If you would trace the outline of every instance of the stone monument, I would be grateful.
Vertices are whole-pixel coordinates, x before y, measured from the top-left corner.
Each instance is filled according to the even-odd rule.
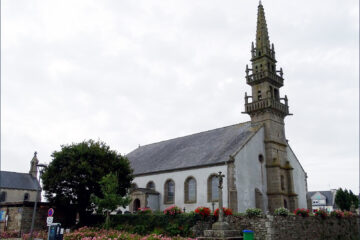
[[[241,236],[241,232],[237,230],[231,230],[229,224],[224,220],[223,201],[222,191],[223,185],[223,178],[226,176],[221,173],[223,172],[219,172],[217,176],[219,180],[218,190],[219,198],[218,200],[219,204],[219,216],[217,222],[214,223],[211,230],[205,230],[204,233],[204,237],[201,237],[197,239],[205,240],[226,239],[232,239],[234,240],[239,239],[243,239]]]

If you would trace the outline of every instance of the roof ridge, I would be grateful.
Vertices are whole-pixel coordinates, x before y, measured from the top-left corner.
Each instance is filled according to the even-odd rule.
[[[0,172],[14,173],[19,174],[32,175],[30,173],[16,172],[12,171],[0,170]]]
[[[223,127],[219,127],[214,129],[208,130],[203,131],[186,135],[178,137],[168,139],[159,141],[157,142],[146,144],[141,146],[141,145],[137,148],[130,152],[128,154],[134,151],[135,151],[140,148],[152,145],[157,144],[168,141],[170,141],[182,138],[191,136],[208,132],[212,131],[226,128],[231,127],[237,125],[244,125],[248,123],[251,123],[251,121],[245,121],[247,122],[243,122],[230,125]]]

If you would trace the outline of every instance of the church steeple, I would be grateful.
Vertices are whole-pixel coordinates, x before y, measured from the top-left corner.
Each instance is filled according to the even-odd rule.
[[[257,21],[256,40],[256,48],[261,49],[261,48],[265,48],[270,49],[270,44],[267,26],[265,16],[265,12],[262,4],[260,0],[258,8]]]
[[[285,135],[284,119],[289,113],[288,100],[287,96],[281,97],[280,90],[284,83],[282,67],[277,71],[275,55],[274,45],[270,43],[264,8],[260,0],[258,8],[256,36],[255,43],[251,43],[251,67],[246,66],[246,83],[251,86],[252,92],[251,96],[245,93],[245,113],[250,114],[252,124],[261,124],[264,128],[264,137],[267,178],[267,190],[268,208],[270,212],[279,207],[284,207],[293,210],[297,207],[297,194],[295,193],[292,178],[292,168],[287,158],[287,141]]]

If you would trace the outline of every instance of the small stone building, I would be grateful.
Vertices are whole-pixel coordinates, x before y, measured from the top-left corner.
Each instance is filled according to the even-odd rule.
[[[39,182],[37,178],[37,174],[36,165],[39,163],[35,152],[33,159],[31,160],[31,164],[29,173],[22,173],[6,171],[0,171],[0,205],[4,203],[11,203],[29,201],[33,203],[36,199],[38,189],[40,190],[38,194],[39,194],[39,200],[40,202],[41,191]]]
[[[271,212],[280,207],[284,207],[293,210],[297,208],[307,208],[307,176],[304,170],[285,137],[285,117],[290,115],[287,95],[281,98],[280,89],[284,85],[283,70],[277,67],[274,44],[270,44],[263,6],[260,1],[258,8],[256,38],[255,42],[251,46],[251,67],[246,66],[246,82],[251,88],[251,95],[245,94],[245,109],[243,113],[250,115],[251,121],[215,129],[169,140],[142,146],[129,153],[127,156],[134,171],[134,184],[142,190],[133,191],[131,195],[133,200],[131,208],[141,200],[137,196],[144,188],[151,189],[159,193],[160,211],[174,204],[188,210],[194,210],[197,206],[217,207],[218,197],[218,179],[215,175],[221,171],[226,177],[223,185],[224,205],[231,208],[235,212],[243,212],[248,208],[258,208]],[[151,207],[146,205],[146,201],[140,201],[142,207]]]
[[[148,207],[155,211],[161,210],[160,209],[160,201],[159,196],[160,194],[154,190],[149,188],[135,188],[135,189],[130,192],[130,193],[132,197],[132,201],[129,206],[130,213],[131,212],[136,212],[139,208],[143,208]]]

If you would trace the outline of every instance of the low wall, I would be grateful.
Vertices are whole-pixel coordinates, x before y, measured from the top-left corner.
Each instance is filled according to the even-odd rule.
[[[0,231],[11,231],[21,233],[30,233],[34,203],[32,202],[23,202],[21,203],[7,203],[0,206],[0,211],[6,211],[8,218],[7,224],[4,222],[0,222]],[[47,229],[46,220],[49,207],[48,203],[38,203],[37,207],[36,216],[34,224],[34,231],[45,230]],[[59,221],[55,214],[54,218],[54,222]]]
[[[254,231],[254,239],[259,240],[310,240],[308,239],[320,240],[324,239],[329,240],[336,239],[347,240],[360,239],[359,228],[359,217],[353,217],[338,219],[334,217],[328,217],[324,219],[316,217],[286,216],[288,217],[266,215],[268,216],[251,218],[243,216],[230,216],[226,217],[226,220],[230,225],[232,229],[241,230],[248,229]],[[203,230],[208,229],[209,224],[205,224],[200,222],[193,228],[196,233],[201,233]]]

